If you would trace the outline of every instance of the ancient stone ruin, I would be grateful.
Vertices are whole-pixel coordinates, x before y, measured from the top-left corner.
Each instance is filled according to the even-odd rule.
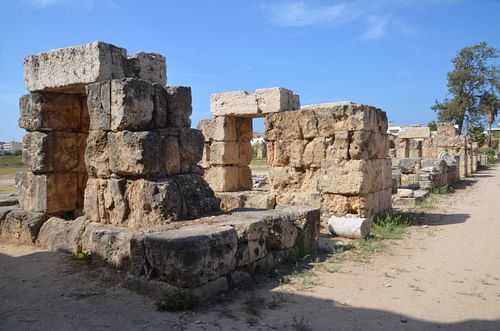
[[[390,152],[393,170],[393,189],[397,196],[395,200],[395,206],[414,207],[416,202],[425,197],[430,190],[457,182],[458,180],[470,175],[477,170],[479,159],[479,151],[477,143],[471,143],[466,136],[459,135],[453,125],[449,123],[438,123],[436,132],[427,127],[412,127],[402,128],[398,135],[390,138]]]
[[[0,210],[0,238],[19,243],[35,243],[51,249],[73,252],[89,252],[111,264],[128,270],[133,284],[157,284],[163,288],[195,288],[201,292],[226,288],[243,280],[256,268],[272,266],[292,254],[315,251],[318,244],[320,214],[317,209],[292,207],[263,211],[237,211],[227,214],[219,212],[220,202],[202,176],[198,164],[202,158],[205,139],[200,130],[190,129],[191,93],[190,87],[167,87],[166,60],[160,54],[142,53],[129,57],[125,49],[101,42],[54,50],[27,57],[24,64],[25,85],[30,93],[20,99],[20,126],[27,130],[23,143],[23,158],[30,171],[18,175],[19,207]],[[238,189],[247,187],[244,164],[240,174],[238,158]],[[233,147],[222,145],[214,157],[225,158],[224,149]],[[235,178],[228,176],[221,179],[224,187]],[[240,121],[236,124],[240,129],[244,123]]]
[[[388,156],[387,119],[385,112],[370,106],[348,102],[314,105],[300,108],[299,97],[290,90],[282,88],[266,88],[250,93],[242,91],[212,94],[211,110],[213,115],[211,119],[201,121],[198,126],[205,136],[204,156],[200,164],[205,170],[205,178],[222,202],[231,208],[246,207],[272,208],[276,205],[306,205],[320,208],[323,215],[337,215],[356,214],[365,218],[391,207],[391,162]],[[264,138],[267,148],[267,161],[269,169],[270,192],[252,193],[251,170],[248,166],[251,160],[251,120],[255,117],[265,117],[265,129]]]

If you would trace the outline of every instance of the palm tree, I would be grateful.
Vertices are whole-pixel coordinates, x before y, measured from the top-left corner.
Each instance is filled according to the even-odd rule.
[[[490,147],[492,146],[491,135],[491,125],[495,122],[495,118],[498,114],[498,110],[500,106],[499,100],[496,94],[489,92],[485,92],[481,97],[480,104],[481,110],[486,117],[486,119],[489,125],[489,131],[488,146]]]

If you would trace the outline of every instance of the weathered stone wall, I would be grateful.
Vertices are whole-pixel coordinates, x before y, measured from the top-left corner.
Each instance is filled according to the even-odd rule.
[[[388,157],[387,120],[385,113],[373,107],[351,103],[323,104],[297,109],[298,103],[289,101],[297,97],[290,90],[274,88],[257,90],[254,94],[233,91],[212,96],[212,119],[200,121],[199,126],[205,137],[204,156],[200,164],[205,170],[205,177],[213,189],[217,192],[251,190],[251,173],[247,167],[251,159],[249,131],[242,131],[238,123],[247,121],[251,114],[249,104],[253,105],[253,116],[265,115],[266,127],[264,137],[267,148],[267,159],[271,189],[269,194],[261,194],[267,198],[261,206],[266,207],[272,199],[279,205],[308,205],[321,208],[323,213],[340,215],[351,213],[368,216],[391,207],[391,165]],[[228,206],[238,205],[234,194],[219,194]],[[275,106],[261,111],[260,104]],[[256,98],[260,91],[266,91],[265,97]],[[220,100],[224,100],[222,112]],[[245,170],[243,177],[241,171],[243,165]]]
[[[270,114],[266,116],[266,130],[264,135],[268,149],[267,157],[270,167],[270,180],[272,192],[276,194],[277,204],[303,204],[321,207],[322,213],[341,215],[350,213],[362,216],[368,216],[391,207],[391,165],[388,157],[387,120],[385,112],[374,107],[351,103],[338,103],[336,104],[324,104],[305,107],[298,111]]]
[[[97,222],[136,228],[141,228],[165,223],[174,220],[196,218],[218,209],[218,200],[201,176],[198,166],[203,150],[203,136],[199,130],[191,129],[191,89],[187,87],[166,87],[166,69],[165,58],[159,54],[143,53],[128,57],[125,49],[100,42],[56,50],[27,57],[25,61],[25,82],[31,93],[21,98],[20,126],[27,130],[23,143],[23,159],[31,171],[18,176],[17,182],[20,192],[20,205],[25,210],[53,215],[65,213],[77,216],[83,213],[87,219]]]
[[[470,143],[466,136],[459,135],[453,125],[449,123],[438,123],[436,132],[431,132],[428,128],[414,127],[402,129],[399,136],[395,138],[395,149],[390,151],[393,168],[393,174],[398,180],[397,186],[419,186],[426,189],[430,189],[434,187],[452,184],[461,178],[469,175],[476,171],[479,150],[477,144]]]

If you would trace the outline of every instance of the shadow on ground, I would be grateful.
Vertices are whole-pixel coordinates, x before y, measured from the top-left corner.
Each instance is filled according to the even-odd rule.
[[[457,224],[465,223],[471,216],[468,214],[453,214],[431,213],[426,212],[419,214],[414,214],[414,225],[420,225],[437,226]]]
[[[0,330],[191,330],[404,330],[500,330],[500,320],[469,320],[453,323],[443,323],[421,320],[390,311],[352,307],[332,300],[326,300],[310,296],[305,292],[301,294],[277,293],[272,291],[278,285],[272,281],[260,282],[254,285],[252,290],[236,290],[218,298],[218,302],[205,304],[198,312],[171,313],[157,312],[151,299],[130,291],[120,286],[123,276],[120,272],[103,267],[88,265],[71,259],[68,255],[60,253],[40,252],[17,257],[0,253]],[[258,303],[254,310],[248,310],[251,299]],[[353,286],[353,291],[357,291],[357,286]],[[397,301],[393,306],[397,311]]]

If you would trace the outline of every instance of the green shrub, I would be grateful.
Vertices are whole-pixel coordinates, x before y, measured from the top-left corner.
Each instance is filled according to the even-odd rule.
[[[385,239],[396,239],[400,237],[404,232],[406,227],[410,226],[414,218],[409,214],[396,211],[387,211],[387,212],[375,215],[373,218],[372,227],[372,232],[377,235]]]
[[[434,187],[431,192],[435,194],[445,194],[452,193],[454,192],[454,188],[452,186],[446,185],[442,185],[444,186]]]
[[[180,289],[166,294],[156,302],[156,306],[159,311],[170,311],[172,312],[177,311],[181,311],[194,310],[199,307],[202,303],[202,299],[198,296],[187,290]]]

